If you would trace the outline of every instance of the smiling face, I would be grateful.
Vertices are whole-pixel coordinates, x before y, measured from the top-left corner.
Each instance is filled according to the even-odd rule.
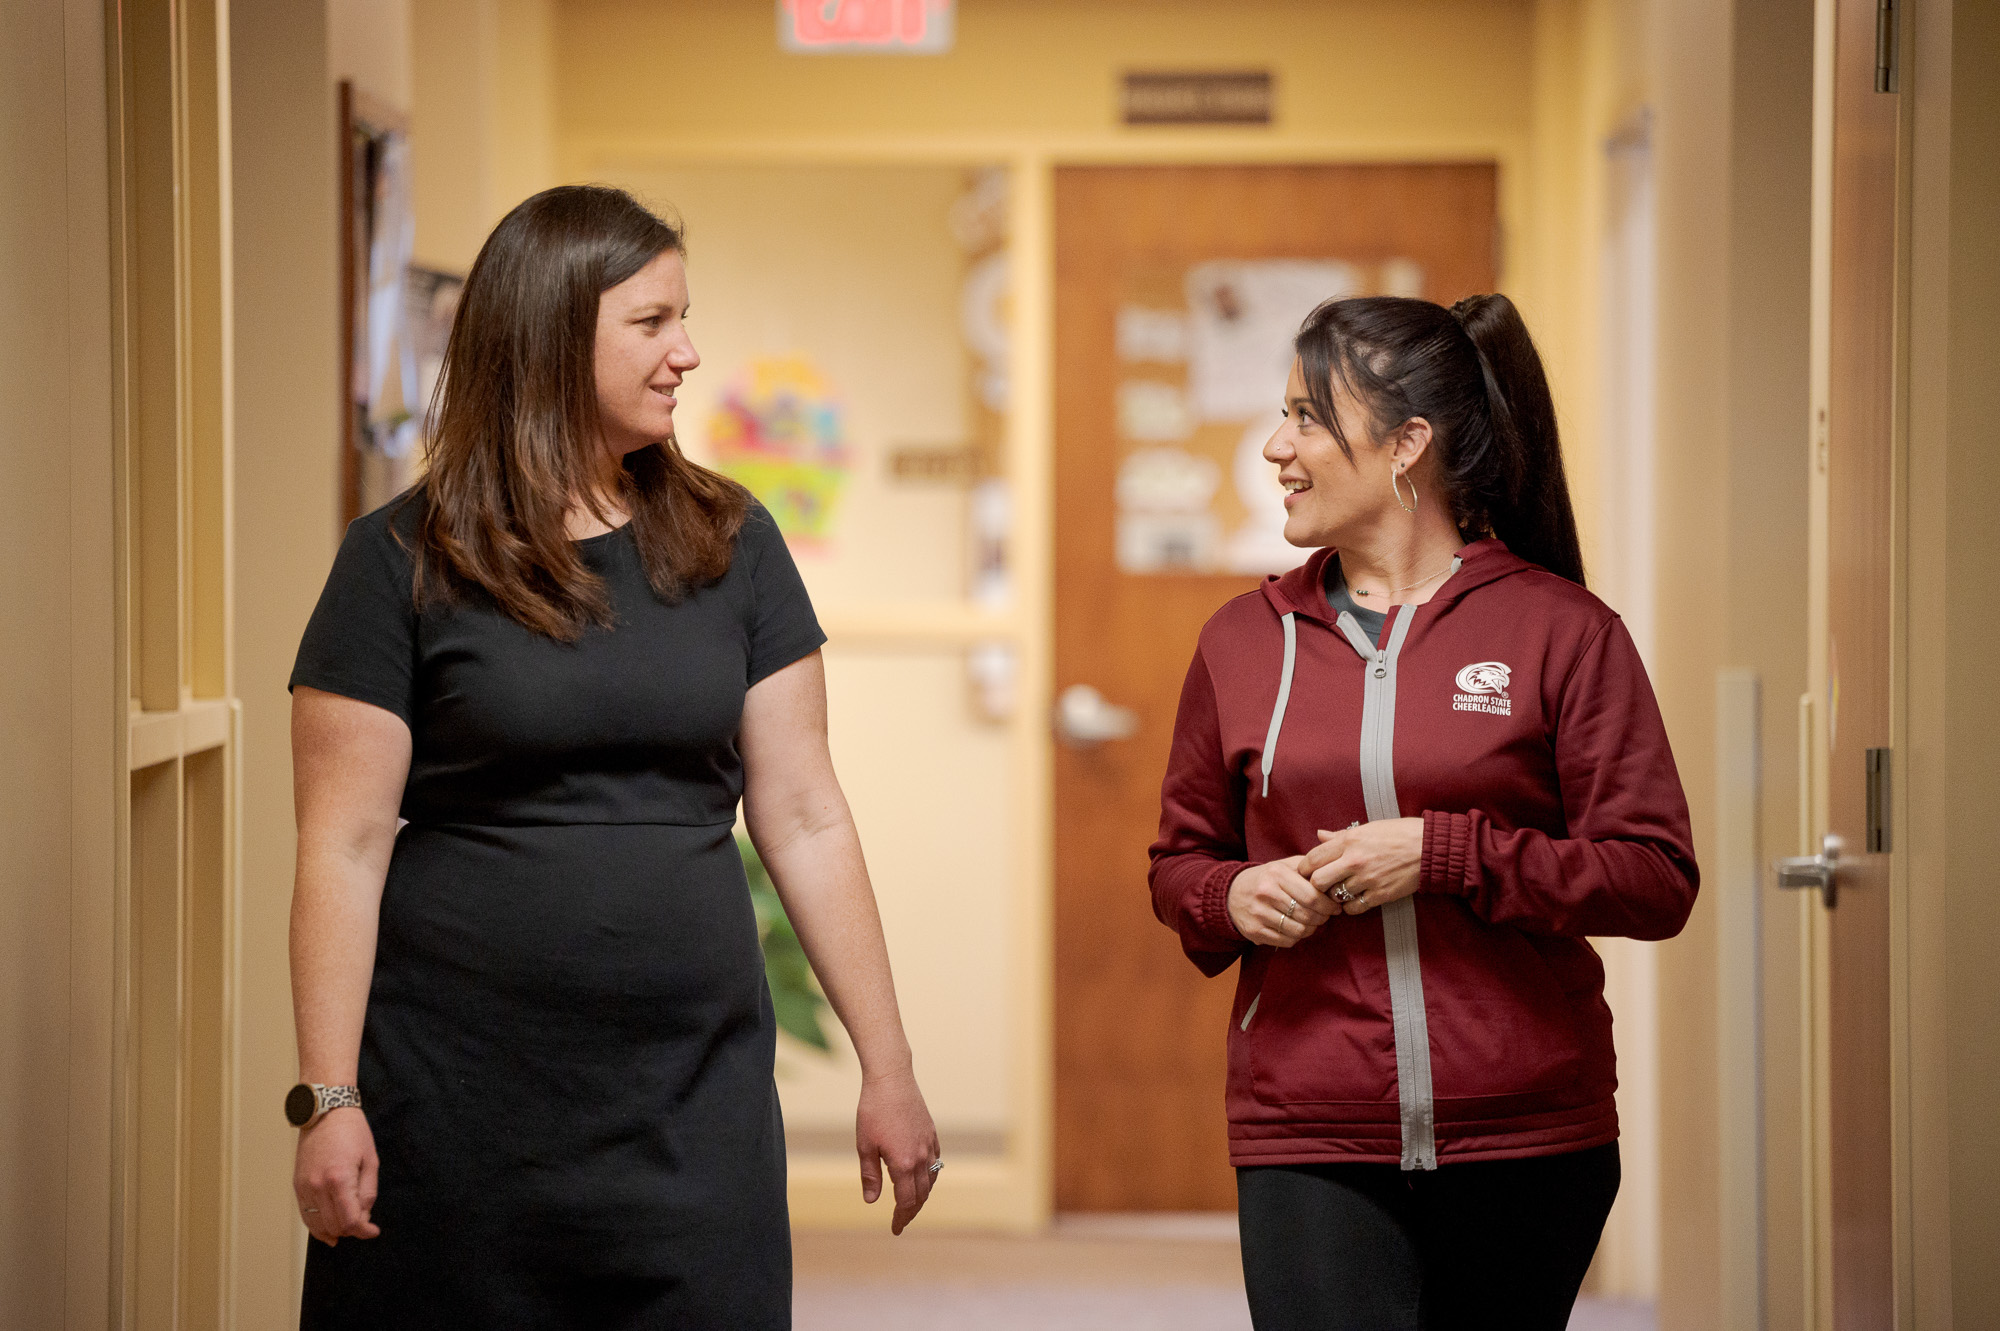
[[[1416,462],[1428,440],[1427,425],[1421,441],[1412,440],[1407,429],[1390,441],[1378,441],[1365,411],[1339,383],[1333,385],[1340,431],[1354,454],[1349,458],[1310,400],[1299,362],[1295,359],[1285,391],[1285,419],[1263,449],[1263,457],[1279,467],[1278,481],[1286,490],[1285,540],[1299,547],[1341,546],[1352,543],[1399,512],[1390,487],[1393,470]]]
[[[601,293],[594,350],[597,403],[604,446],[617,458],[670,438],[674,432],[675,390],[700,361],[685,327],[688,297],[684,260],[676,250],[664,250],[635,275]]]

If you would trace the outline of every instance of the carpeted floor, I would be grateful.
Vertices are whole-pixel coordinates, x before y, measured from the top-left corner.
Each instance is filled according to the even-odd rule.
[[[1222,1331],[1249,1331],[1232,1216],[1173,1217],[1077,1217],[1060,1220],[1050,1234],[1031,1238],[910,1233],[897,1240],[883,1234],[795,1234],[795,1326],[798,1331]],[[1647,1305],[1587,1300],[1578,1307],[1569,1331],[1655,1331],[1652,1310]]]

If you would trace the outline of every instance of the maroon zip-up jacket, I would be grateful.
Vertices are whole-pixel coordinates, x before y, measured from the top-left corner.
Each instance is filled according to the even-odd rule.
[[[1453,574],[1428,604],[1393,607],[1377,644],[1346,614],[1336,620],[1322,588],[1330,551],[1224,605],[1205,626],[1181,696],[1150,875],[1155,911],[1206,975],[1242,961],[1230,1027],[1227,1100],[1233,1165],[1400,1161],[1404,1168],[1577,1151],[1616,1139],[1615,1062],[1601,964],[1586,935],[1666,939],[1685,925],[1699,883],[1684,796],[1646,671],[1621,620],[1586,589],[1528,563],[1491,538],[1465,547]],[[1316,829],[1418,814],[1424,819],[1420,888],[1411,898],[1355,917],[1338,915],[1294,948],[1253,947],[1238,934],[1225,909],[1230,882],[1247,865],[1305,853],[1317,844]]]

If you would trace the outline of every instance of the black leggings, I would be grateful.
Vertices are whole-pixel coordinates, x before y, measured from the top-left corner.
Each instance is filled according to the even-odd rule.
[[[1435,1171],[1406,1173],[1393,1163],[1250,1167],[1237,1170],[1242,1252],[1250,1310],[1256,1331],[1564,1331],[1621,1179],[1616,1142],[1574,1153],[1517,1160],[1447,1164]]]

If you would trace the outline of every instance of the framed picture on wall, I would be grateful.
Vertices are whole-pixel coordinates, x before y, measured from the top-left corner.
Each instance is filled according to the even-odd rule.
[[[339,177],[342,394],[339,432],[342,522],[346,522],[385,503],[414,480],[426,397],[442,357],[442,337],[434,328],[441,309],[446,332],[462,279],[448,273],[412,273],[414,229],[407,119],[401,112],[343,81],[338,86],[341,157]]]

